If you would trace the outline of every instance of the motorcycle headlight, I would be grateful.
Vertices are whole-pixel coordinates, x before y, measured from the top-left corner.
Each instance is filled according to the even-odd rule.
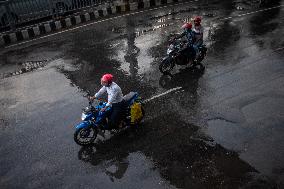
[[[84,113],[82,113],[81,118],[83,122],[86,118],[88,116]]]
[[[168,47],[167,52],[167,54],[170,54],[174,49],[174,45],[172,44]]]

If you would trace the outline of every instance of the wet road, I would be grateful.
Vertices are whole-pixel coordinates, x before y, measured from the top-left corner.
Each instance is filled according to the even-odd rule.
[[[283,50],[284,44],[283,1],[277,0],[263,6],[237,1],[213,1],[207,6],[204,1],[185,4],[110,20],[22,45],[1,50],[0,85],[1,96],[0,129],[0,166],[0,188],[7,188],[283,188],[284,172],[284,127],[284,79]],[[131,91],[138,91],[145,100],[176,88],[178,89],[150,101],[146,105],[146,117],[139,133],[123,132],[93,146],[88,148],[82,148],[73,141],[74,126],[80,121],[81,108],[87,106],[87,101],[83,96],[87,90],[94,92],[99,89],[100,76],[107,72],[113,73],[125,94]],[[176,67],[172,76],[164,76],[158,72],[159,61],[165,54],[168,37],[171,33],[180,32],[179,27],[181,23],[195,15],[203,15],[203,25],[205,29],[205,42],[210,50],[204,62],[206,68],[205,72],[193,71],[185,67]]]

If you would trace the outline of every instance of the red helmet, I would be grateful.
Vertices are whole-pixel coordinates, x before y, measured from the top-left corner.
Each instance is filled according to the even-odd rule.
[[[192,24],[190,23],[185,23],[182,27],[182,29],[186,29],[184,28],[188,29],[191,29],[192,28]]]
[[[113,80],[113,75],[111,74],[104,74],[101,79],[101,81],[108,82],[106,83],[111,83]]]
[[[194,24],[197,25],[195,24],[199,25],[201,22],[202,18],[200,16],[196,16],[194,19]]]

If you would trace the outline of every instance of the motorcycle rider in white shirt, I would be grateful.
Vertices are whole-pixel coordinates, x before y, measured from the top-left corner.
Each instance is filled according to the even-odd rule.
[[[126,105],[125,101],[123,100],[123,96],[121,88],[114,82],[113,81],[113,75],[109,74],[106,74],[102,76],[101,80],[101,84],[103,87],[92,97],[90,97],[90,100],[97,99],[101,97],[104,93],[108,93],[108,101],[105,107],[100,110],[103,112],[109,107],[112,107],[112,111],[106,112],[106,115],[109,119],[107,126],[109,128],[104,128],[107,129],[116,129],[121,121],[125,111]]]

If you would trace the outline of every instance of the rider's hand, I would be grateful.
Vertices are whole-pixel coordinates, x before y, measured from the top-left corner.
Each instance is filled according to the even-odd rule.
[[[103,112],[108,108],[106,107],[105,107],[100,110],[102,112]]]
[[[89,100],[92,101],[95,99],[95,96],[89,96]]]

